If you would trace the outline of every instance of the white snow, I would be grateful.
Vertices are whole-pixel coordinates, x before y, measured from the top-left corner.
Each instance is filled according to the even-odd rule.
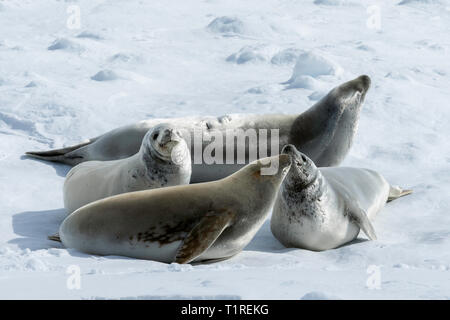
[[[212,32],[224,34],[242,34],[246,33],[244,23],[239,19],[240,18],[223,16],[221,17],[216,18],[206,27]]]
[[[306,52],[298,55],[296,63],[291,78],[284,84],[288,84],[288,88],[301,88],[312,89],[320,87],[319,80],[325,76],[338,76],[343,73],[343,69],[335,62],[322,54],[314,52]]]
[[[450,8],[447,1],[338,1],[250,0],[166,1],[110,0],[36,1],[10,0],[0,2],[0,298],[153,299],[224,299],[254,298],[279,299],[400,299],[450,299],[450,109]],[[43,150],[74,144],[122,125],[148,118],[242,113],[300,113],[335,86],[362,74],[372,77],[372,86],[366,98],[355,143],[343,165],[374,168],[394,184],[414,189],[414,194],[390,203],[381,211],[374,224],[378,241],[366,241],[363,235],[353,243],[335,250],[316,252],[285,248],[271,235],[268,220],[247,248],[234,258],[219,263],[193,266],[161,263],[117,257],[98,257],[66,249],[45,238],[55,232],[63,219],[62,184],[70,167],[28,159],[22,155],[28,150]],[[264,60],[238,64],[226,60],[243,48],[257,48],[251,52],[262,55]],[[81,274],[80,290],[68,288],[71,274],[65,273],[71,265],[79,266]],[[78,5],[80,12],[80,29],[70,29],[67,22],[73,12],[67,8]],[[367,22],[374,10],[366,10],[373,5],[379,6],[380,24],[377,28]],[[293,86],[282,84],[294,75],[302,81]],[[300,58],[302,68],[293,67],[299,57],[312,52],[306,59]],[[276,48],[269,52],[258,48]]]
[[[278,52],[278,48],[270,46],[263,44],[256,44],[258,45],[245,46],[238,51],[239,52],[234,53],[225,60],[229,62],[234,62],[238,64],[243,64],[251,62],[255,63],[260,62],[265,62],[271,60],[272,56]]]

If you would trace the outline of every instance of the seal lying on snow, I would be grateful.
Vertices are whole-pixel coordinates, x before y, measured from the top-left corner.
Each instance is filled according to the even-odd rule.
[[[59,236],[64,246],[92,254],[107,255],[118,255],[164,262],[188,263],[192,261],[214,260],[228,258],[240,252],[251,240],[267,217],[275,199],[278,189],[290,166],[290,155],[279,155],[262,159],[251,163],[232,175],[221,180],[211,182],[126,193],[93,202],[75,211],[64,220],[59,230]],[[272,175],[264,175],[264,168],[278,164],[277,172]]]
[[[376,239],[375,231],[370,221],[384,206],[386,202],[411,193],[413,191],[390,186],[381,175],[373,171],[365,169],[340,167],[334,168],[317,168],[313,162],[303,154],[297,151],[294,146],[288,145],[283,148],[282,153],[291,155],[292,161],[291,168],[280,189],[275,203],[271,220],[271,230],[275,237],[286,247],[295,247],[318,251],[335,248],[351,241],[356,238],[361,228],[370,239]]]
[[[166,124],[162,124],[154,127],[145,135],[139,152],[133,156],[125,159],[108,161],[89,161],[80,164],[71,169],[66,178],[64,185],[64,203],[66,210],[70,213],[88,203],[111,196],[123,193],[183,184],[189,184],[191,173],[191,159],[189,150],[179,131],[173,126]]]
[[[343,160],[351,146],[357,127],[360,110],[366,94],[370,86],[370,78],[364,75],[345,83],[331,90],[327,95],[305,112],[299,115],[241,115],[237,114],[218,117],[202,117],[163,119],[152,119],[119,128],[81,144],[61,149],[41,152],[27,152],[27,155],[41,159],[60,162],[73,165],[90,160],[114,160],[128,157],[138,152],[143,137],[148,130],[159,123],[170,123],[179,128],[190,148],[193,165],[191,182],[198,182],[216,180],[224,177],[242,168],[249,160],[249,144],[260,145],[263,128],[269,133],[273,129],[279,129],[279,147],[289,143],[294,145],[310,157],[319,166],[336,166]],[[194,159],[196,150],[194,141],[195,131],[203,134],[201,150],[202,154],[212,138],[212,133],[220,132],[224,138],[227,132],[239,130],[244,131],[248,129],[254,129],[257,135],[258,143],[244,144],[246,159],[242,159],[245,164],[238,164],[234,161],[235,165],[217,163],[210,165],[203,162],[198,164]],[[234,151],[230,158],[235,158],[238,147],[233,136],[232,140],[223,138],[224,142],[223,150],[224,158],[231,156],[226,154],[227,150]],[[269,142],[260,150],[258,157],[264,157],[269,155]],[[271,150],[272,154],[278,154],[280,150]]]

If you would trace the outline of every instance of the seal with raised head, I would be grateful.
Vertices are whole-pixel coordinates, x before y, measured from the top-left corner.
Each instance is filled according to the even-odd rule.
[[[150,129],[143,139],[139,152],[131,157],[119,160],[103,161],[92,161],[84,162],[71,169],[66,178],[64,185],[64,203],[66,210],[70,213],[91,202],[111,196],[123,193],[177,185],[189,184],[191,173],[191,159],[188,147],[177,128],[169,124],[161,124]]]
[[[59,229],[59,237],[65,247],[92,254],[105,255],[118,255],[169,263],[171,262],[184,263],[226,259],[238,253],[250,242],[269,214],[276,196],[278,189],[290,166],[290,155],[278,155],[252,162],[237,172],[221,180],[216,181],[133,192],[114,196],[91,203],[75,211],[64,220]],[[270,167],[276,168],[271,175],[264,171]]]
[[[61,162],[71,165],[90,160],[113,160],[129,157],[138,151],[143,137],[150,128],[161,122],[171,123],[181,130],[184,138],[190,147],[193,166],[191,182],[198,182],[216,180],[224,177],[238,170],[251,160],[249,156],[249,145],[256,145],[260,146],[258,158],[279,153],[282,146],[289,143],[294,145],[314,160],[318,166],[334,166],[339,164],[344,158],[351,146],[357,127],[360,110],[366,94],[370,86],[370,77],[363,75],[333,89],[317,103],[300,115],[269,114],[265,115],[245,114],[235,114],[218,117],[200,117],[165,119],[152,119],[119,128],[75,146],[55,150],[40,152],[26,152],[30,156],[45,160]],[[222,134],[224,143],[223,150],[226,158],[234,158],[239,152],[238,148],[245,148],[245,159],[240,163],[233,165],[217,162],[209,165],[201,158],[200,164],[193,160],[197,152],[195,137],[196,132],[201,132],[202,138],[200,152],[204,152],[212,139],[212,134],[218,132]],[[232,131],[240,131],[242,136],[249,129],[254,129],[257,135],[257,141],[241,146],[235,142],[236,137],[227,138],[226,133]],[[267,135],[263,137],[263,132],[271,133],[273,129],[278,130],[279,144],[276,150],[270,150],[272,144],[260,145],[261,137],[270,139]],[[226,154],[233,151],[233,155]]]
[[[282,149],[282,154],[289,154],[292,160],[292,164],[289,171],[280,188],[273,210],[271,221],[271,230],[273,234],[284,246],[319,251],[335,248],[352,241],[358,236],[360,229],[371,239],[377,239],[371,221],[387,202],[411,193],[413,191],[391,186],[379,173],[366,169],[345,167],[327,168],[317,168],[313,162],[304,154],[297,151],[293,145],[287,145]]]

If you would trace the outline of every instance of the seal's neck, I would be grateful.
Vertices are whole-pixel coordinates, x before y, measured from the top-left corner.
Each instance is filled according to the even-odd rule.
[[[310,108],[298,116],[293,123],[289,136],[289,141],[315,161],[314,157],[324,150],[318,150],[325,146],[332,138],[341,117],[345,109],[345,106],[339,102],[335,95],[335,92],[332,91]],[[319,138],[320,143],[316,142]]]

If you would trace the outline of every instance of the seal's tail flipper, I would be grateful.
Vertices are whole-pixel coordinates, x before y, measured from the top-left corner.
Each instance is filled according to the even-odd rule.
[[[413,191],[414,190],[402,189],[397,186],[391,186],[390,189],[388,198],[387,202],[390,202],[404,196],[411,194]]]
[[[26,152],[25,154],[30,157],[36,158],[42,160],[57,162],[59,162],[71,165],[75,165],[83,161],[83,156],[77,151],[81,148],[90,144],[96,140],[92,138],[90,141],[86,142],[76,145],[64,148],[51,150],[47,151],[36,151]]]
[[[48,236],[48,239],[54,241],[61,242],[61,240],[59,234],[60,233],[56,233],[50,236]]]

